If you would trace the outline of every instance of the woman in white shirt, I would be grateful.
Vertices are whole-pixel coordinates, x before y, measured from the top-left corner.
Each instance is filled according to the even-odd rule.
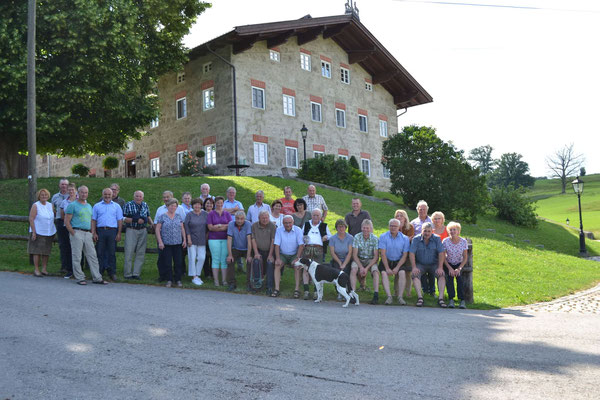
[[[52,204],[49,202],[50,196],[50,192],[46,189],[40,189],[37,194],[38,201],[31,207],[29,218],[30,227],[29,231],[30,233],[28,245],[28,253],[33,255],[34,265],[34,276],[39,277],[48,276],[47,267],[48,259],[51,252],[53,239],[56,232],[56,228],[54,222],[54,212]],[[40,258],[42,262],[42,271],[39,270]]]
[[[282,202],[279,200],[275,200],[271,205],[270,221],[278,228],[283,225],[283,214],[281,214],[281,210],[283,206]]]

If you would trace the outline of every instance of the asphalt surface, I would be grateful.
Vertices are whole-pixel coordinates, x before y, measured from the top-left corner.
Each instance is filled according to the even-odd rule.
[[[36,278],[18,273],[0,272],[0,399],[418,399],[519,399],[597,399],[600,380],[600,319],[597,314],[529,311],[525,309],[487,311],[366,305],[343,309],[340,303],[282,299],[200,290],[191,290],[124,284],[79,286],[61,278]]]

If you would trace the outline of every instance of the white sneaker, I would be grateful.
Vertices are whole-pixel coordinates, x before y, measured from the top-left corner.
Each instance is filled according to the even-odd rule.
[[[398,303],[401,305],[406,305],[406,302],[402,297],[398,296]]]
[[[199,277],[195,277],[192,281],[192,283],[198,286],[202,285],[204,283]]]

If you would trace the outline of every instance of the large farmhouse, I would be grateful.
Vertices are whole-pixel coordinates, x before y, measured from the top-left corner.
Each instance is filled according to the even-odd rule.
[[[306,16],[297,20],[241,26],[191,50],[190,60],[181,71],[163,76],[159,81],[160,115],[147,129],[147,133],[141,140],[132,142],[124,153],[117,155],[122,161],[112,176],[135,177],[156,177],[177,173],[184,153],[205,150],[205,164],[213,167],[218,174],[234,174],[236,169],[246,175],[281,175],[286,171],[293,175],[304,155],[304,144],[301,129],[306,126],[306,154],[308,158],[328,154],[346,158],[355,156],[361,168],[377,187],[388,187],[386,171],[382,165],[382,143],[391,134],[397,132],[397,110],[430,102],[432,98],[421,86],[360,22],[355,11],[350,8],[345,15],[316,18]],[[40,176],[68,174],[73,159],[44,158],[39,164]],[[101,171],[101,158],[89,157],[83,162],[96,172]]]

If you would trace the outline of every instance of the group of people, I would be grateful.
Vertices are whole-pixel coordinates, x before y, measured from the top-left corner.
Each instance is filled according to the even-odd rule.
[[[92,206],[87,200],[89,192],[86,186],[77,187],[63,178],[59,184],[59,192],[50,198],[49,190],[41,189],[30,213],[30,235],[28,249],[34,260],[34,276],[47,276],[47,264],[54,235],[58,236],[62,269],[67,279],[73,277],[80,286],[88,284],[82,269],[84,255],[94,283],[106,285],[109,280],[116,281],[116,246],[124,232],[124,279],[139,279],[143,268],[149,232],[155,232],[157,242],[159,280],[169,287],[182,287],[186,255],[188,262],[187,271],[193,285],[203,285],[203,279],[212,279],[215,286],[225,286],[229,291],[237,288],[236,271],[244,271],[245,260],[246,287],[250,292],[257,290],[251,279],[252,265],[258,266],[267,296],[278,297],[281,292],[281,277],[286,267],[294,270],[294,298],[310,299],[310,277],[303,268],[294,265],[302,256],[323,263],[330,252],[330,265],[349,274],[352,289],[366,291],[366,277],[370,273],[373,283],[373,297],[370,304],[379,304],[379,287],[381,282],[386,295],[385,304],[393,304],[390,277],[394,283],[394,294],[399,304],[404,305],[413,285],[417,294],[417,307],[423,306],[423,292],[435,295],[435,280],[438,288],[438,305],[443,308],[455,306],[454,296],[458,296],[459,308],[466,308],[461,272],[467,261],[468,242],[460,236],[461,225],[455,221],[444,226],[444,214],[438,211],[429,216],[427,203],[421,200],[417,206],[418,217],[410,221],[405,210],[397,210],[389,221],[388,230],[378,238],[373,232],[373,225],[369,211],[363,210],[360,198],[352,198],[352,209],[344,218],[336,221],[334,235],[325,221],[328,209],[325,199],[317,193],[315,185],[309,185],[305,196],[294,199],[291,186],[284,187],[283,197],[267,205],[263,190],[255,192],[255,202],[246,209],[236,198],[236,189],[229,186],[225,196],[212,196],[207,182],[201,185],[201,195],[194,199],[189,191],[182,195],[181,204],[169,190],[162,193],[163,204],[152,217],[142,191],[135,191],[132,200],[127,202],[119,196],[119,184],[113,184],[103,190],[101,199]],[[448,293],[449,303],[444,302],[445,289]]]

